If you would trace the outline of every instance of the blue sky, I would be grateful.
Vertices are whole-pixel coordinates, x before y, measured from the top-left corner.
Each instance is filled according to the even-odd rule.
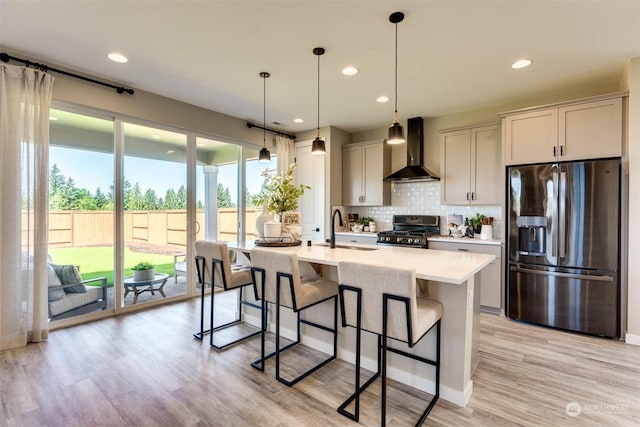
[[[50,167],[56,164],[64,178],[72,178],[77,188],[84,188],[95,194],[97,187],[106,194],[113,182],[113,155],[104,153],[50,146]],[[170,162],[132,157],[125,157],[125,177],[133,184],[138,182],[143,193],[149,188],[153,189],[158,197],[164,197],[169,188],[176,190],[182,185],[186,185],[186,165],[182,163]],[[237,169],[235,165],[224,165],[219,167],[218,182],[229,188],[233,202],[237,204]],[[260,174],[266,165],[253,160],[247,164],[247,185],[249,193],[254,194],[258,192],[263,182]],[[196,173],[197,184],[197,200],[204,200],[204,193],[203,176],[199,166]],[[275,156],[271,164],[270,168],[275,168]]]

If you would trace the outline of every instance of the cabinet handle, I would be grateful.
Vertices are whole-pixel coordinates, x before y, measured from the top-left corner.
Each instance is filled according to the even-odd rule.
[[[466,195],[466,200],[469,200],[469,192],[467,192]]]
[[[475,193],[473,192],[471,192],[471,200],[475,200]]]
[[[560,147],[560,156],[564,156],[564,152],[562,144]]]
[[[553,150],[553,157],[556,157],[556,148],[554,145]]]
[[[466,252],[470,251],[468,249],[460,248],[458,248],[458,251]]]
[[[320,228],[314,228],[316,229],[312,229],[312,231],[317,232],[321,231],[320,230]]]

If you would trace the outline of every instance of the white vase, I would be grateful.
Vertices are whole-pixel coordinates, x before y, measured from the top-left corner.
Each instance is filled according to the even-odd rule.
[[[262,211],[256,218],[256,222],[255,224],[257,236],[261,239],[264,237],[264,223],[273,219],[272,215],[268,211],[267,203],[265,200]]]

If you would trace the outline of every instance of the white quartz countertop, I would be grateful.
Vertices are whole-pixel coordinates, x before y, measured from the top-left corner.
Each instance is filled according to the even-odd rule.
[[[455,284],[462,284],[489,264],[495,259],[494,255],[465,252],[444,251],[427,249],[350,243],[346,244],[337,244],[337,248],[331,249],[323,242],[314,242],[311,247],[305,245],[289,247],[264,247],[270,250],[296,253],[299,260],[327,265],[337,266],[340,261],[358,262],[370,265],[380,265],[399,268],[415,269],[417,278]],[[247,242],[239,245],[229,244],[229,246],[248,252],[255,247],[254,242]]]
[[[497,239],[483,240],[484,239],[464,237],[460,238],[456,238],[449,236],[441,236],[435,236],[429,237],[429,240],[432,241],[456,243],[472,244],[485,245],[490,245],[501,246],[503,241]]]

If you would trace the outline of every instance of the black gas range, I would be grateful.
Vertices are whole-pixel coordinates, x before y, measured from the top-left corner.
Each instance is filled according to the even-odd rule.
[[[409,247],[428,248],[428,237],[440,234],[439,216],[427,215],[393,215],[393,230],[379,232],[377,236],[377,245],[383,245],[404,246]]]

